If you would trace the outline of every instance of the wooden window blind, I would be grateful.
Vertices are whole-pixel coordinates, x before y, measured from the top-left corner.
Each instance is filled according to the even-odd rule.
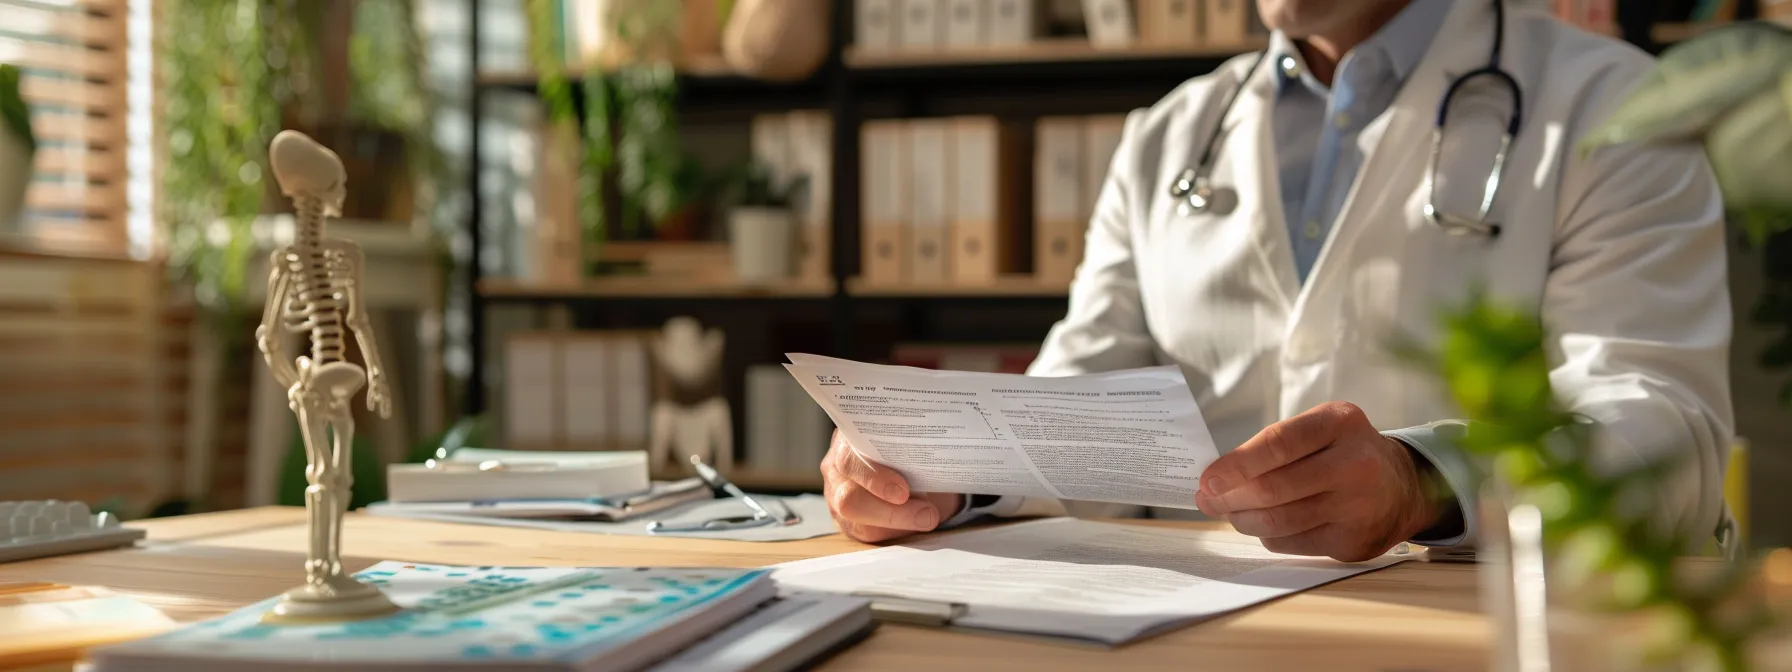
[[[38,141],[33,182],[26,192],[25,229],[42,242],[53,245],[122,250],[127,240],[126,158],[127,152],[127,0],[0,0],[0,62],[14,64],[23,70],[22,93],[32,113],[33,128]]]

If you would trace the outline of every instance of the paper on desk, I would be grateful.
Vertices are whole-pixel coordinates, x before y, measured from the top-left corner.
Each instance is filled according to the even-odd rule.
[[[1219,454],[1179,368],[1171,366],[1067,377],[943,371],[862,363],[804,354],[790,354],[788,368],[864,457],[898,471],[916,491],[1033,496],[1193,509],[1199,475]]]
[[[1410,559],[1405,547],[1368,563],[1347,563],[1267,552],[1256,539],[1234,533],[1126,525],[1058,518],[948,536],[924,542],[777,565],[772,575],[782,590],[813,591],[964,605],[965,611],[952,626],[1084,640],[1115,645]]]
[[[427,507],[406,506],[377,503],[363,509],[373,515],[457,523],[525,528],[567,532],[641,536],[679,537],[764,542],[793,541],[835,534],[838,530],[829,513],[825,500],[819,496],[777,497],[755,494],[755,499],[762,502],[781,502],[802,518],[801,522],[789,526],[769,525],[736,529],[694,532],[669,532],[650,535],[645,528],[648,521],[661,520],[670,525],[692,524],[707,520],[752,514],[751,509],[739,499],[729,498],[702,500],[620,522],[606,522],[540,518],[503,518],[474,514],[445,512]]]

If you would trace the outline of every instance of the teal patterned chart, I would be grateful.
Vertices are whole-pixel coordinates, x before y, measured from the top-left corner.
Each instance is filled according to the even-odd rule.
[[[439,565],[382,562],[356,575],[380,588],[404,610],[390,617],[337,624],[303,625],[267,625],[260,616],[276,603],[271,599],[225,616],[121,647],[130,655],[280,661],[392,663],[443,662],[546,662],[571,663],[602,656],[606,651],[661,628],[709,604],[769,580],[766,570],[635,568],[561,568]]]

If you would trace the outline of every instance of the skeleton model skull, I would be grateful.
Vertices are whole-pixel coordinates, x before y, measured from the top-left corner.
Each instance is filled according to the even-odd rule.
[[[391,403],[361,293],[364,259],[358,244],[324,237],[326,218],[339,216],[346,191],[344,167],[336,154],[304,135],[290,130],[277,134],[270,147],[270,163],[282,191],[296,206],[296,225],[293,243],[272,252],[265,312],[257,333],[258,345],[276,380],[288,390],[289,405],[298,418],[307,458],[305,499],[310,533],[305,585],[289,590],[268,616],[272,620],[309,621],[366,617],[390,613],[397,609],[380,591],[344,572],[341,563],[341,527],[352,487],[353,396],[366,387],[368,408],[387,418]],[[283,351],[281,332],[308,334],[310,353],[293,359]],[[346,330],[353,333],[367,368],[346,360]]]

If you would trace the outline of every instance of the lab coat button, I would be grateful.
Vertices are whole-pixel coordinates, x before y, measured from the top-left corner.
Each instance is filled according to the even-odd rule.
[[[1322,232],[1319,222],[1312,220],[1308,220],[1303,227],[1303,233],[1304,237],[1310,240],[1319,238]]]

